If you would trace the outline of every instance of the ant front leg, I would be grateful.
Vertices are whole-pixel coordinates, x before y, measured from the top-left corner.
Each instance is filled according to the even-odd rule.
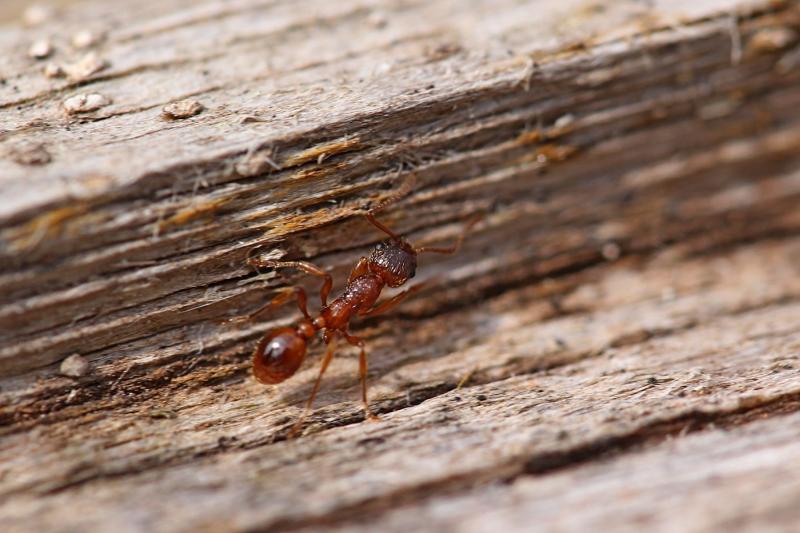
[[[370,410],[367,397],[367,383],[368,363],[365,350],[365,344],[362,338],[351,335],[345,331],[344,335],[349,344],[356,346],[360,349],[359,362],[359,375],[361,384],[362,400],[365,413],[365,419],[375,421],[379,420],[378,416],[374,415]]]
[[[365,257],[361,257],[356,265],[351,272],[348,279],[348,283],[350,283],[357,278],[369,272],[368,266],[369,260]]]
[[[308,274],[323,278],[323,285],[320,290],[320,299],[323,307],[327,306],[327,300],[332,287],[332,279],[331,275],[315,265],[311,263],[303,261],[278,261],[261,259],[256,257],[247,259],[248,264],[257,268],[296,268]]]
[[[368,317],[377,315],[388,311],[400,304],[404,300],[409,296],[414,294],[424,288],[428,284],[428,280],[414,285],[402,292],[394,296],[371,309],[357,313],[361,317]]]

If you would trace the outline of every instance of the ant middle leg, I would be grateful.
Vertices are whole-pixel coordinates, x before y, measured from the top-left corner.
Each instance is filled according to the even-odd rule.
[[[307,401],[303,412],[290,431],[289,437],[295,436],[301,428],[305,420],[312,410],[313,404],[321,383],[322,378],[328,367],[334,355],[336,346],[336,335],[332,335],[328,337],[326,336],[327,343],[326,352],[321,363],[320,370],[316,379],[309,397]]]
[[[343,334],[349,344],[356,346],[360,349],[359,362],[359,374],[361,386],[361,391],[363,406],[365,413],[365,418],[368,420],[375,421],[379,420],[379,417],[373,414],[369,407],[367,395],[367,383],[368,363],[366,355],[364,340],[345,331]]]
[[[267,260],[254,257],[247,260],[248,264],[257,268],[296,268],[308,274],[323,278],[323,284],[320,290],[320,300],[323,307],[327,306],[327,301],[333,284],[332,276],[317,266],[305,261],[281,261]]]

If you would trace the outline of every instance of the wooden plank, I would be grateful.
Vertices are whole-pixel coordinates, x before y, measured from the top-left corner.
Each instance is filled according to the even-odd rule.
[[[449,1],[166,1],[150,4],[93,1],[61,8],[57,17],[32,28],[9,26],[0,38],[0,276],[0,530],[66,531],[291,530],[376,524],[427,526],[425,518],[455,505],[454,514],[430,522],[449,527],[485,494],[523,498],[551,486],[553,502],[574,503],[567,479],[587,474],[598,492],[639,462],[661,465],[670,452],[659,442],[715,424],[733,426],[796,409],[800,391],[797,372],[800,229],[800,102],[797,40],[800,12],[797,2],[713,0],[599,3],[579,1]],[[353,325],[369,342],[371,395],[382,422],[362,423],[354,352],[343,349],[329,369],[316,410],[300,439],[285,440],[318,371],[316,355],[282,387],[266,388],[250,378],[249,357],[256,339],[293,314],[250,325],[225,322],[258,306],[273,290],[302,278],[255,272],[244,264],[249,253],[315,261],[342,281],[353,263],[381,238],[359,215],[412,182],[416,184],[381,216],[414,242],[446,241],[477,212],[484,216],[456,257],[423,257],[418,276],[430,287],[388,317]],[[50,34],[57,52],[48,60],[68,66],[88,53],[68,43],[83,28],[104,36],[91,48],[104,67],[84,79],[48,78],[25,50],[34,39]],[[531,507],[513,500],[475,528],[522,523]],[[730,482],[708,498],[722,505],[760,479],[750,471],[736,479],[723,461]],[[64,114],[63,100],[81,94],[101,94],[109,103],[92,112]],[[205,110],[185,119],[166,119],[161,108],[186,97],[199,101]],[[86,376],[61,375],[58,363],[76,352],[90,363]],[[706,446],[723,436],[701,434],[682,465],[716,455]],[[640,495],[635,508],[664,513],[657,487]],[[792,513],[755,516],[752,527],[790,524]],[[587,510],[565,525],[578,527],[606,515]],[[542,525],[558,527],[566,515],[551,511]],[[619,526],[634,524],[634,509],[619,516]],[[618,456],[611,464],[589,464],[610,454]],[[642,447],[642,459],[625,460]],[[795,449],[779,448],[789,461]],[[678,524],[659,518],[665,530]]]

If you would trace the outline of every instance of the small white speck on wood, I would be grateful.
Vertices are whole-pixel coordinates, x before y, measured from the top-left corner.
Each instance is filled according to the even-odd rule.
[[[89,362],[82,356],[78,354],[73,354],[62,361],[59,370],[60,374],[70,377],[81,377],[88,374],[90,367]]]
[[[50,63],[46,64],[43,70],[43,74],[48,78],[57,78],[64,77],[66,74],[62,66],[56,63]]]
[[[53,52],[53,45],[49,39],[39,39],[32,44],[29,49],[28,52],[29,57],[36,59],[44,59],[50,56]]]
[[[81,81],[88,78],[94,74],[108,67],[109,63],[100,57],[94,52],[90,52],[77,62],[62,66],[63,70],[70,79],[74,81]]]
[[[96,45],[103,40],[104,36],[102,33],[90,31],[91,30],[82,30],[72,36],[71,43],[74,48],[81,49],[85,49]]]
[[[87,94],[78,94],[64,100],[63,107],[66,113],[71,115],[75,114],[91,112],[110,104],[111,100],[102,94],[96,93],[91,93]]]
[[[180,101],[174,102],[167,105],[162,108],[162,113],[163,117],[170,120],[183,119],[194,116],[202,112],[205,108],[199,101],[192,99],[186,99]]]
[[[25,9],[22,18],[25,25],[32,27],[40,25],[52,18],[54,12],[52,8],[48,6],[38,4],[34,4]]]

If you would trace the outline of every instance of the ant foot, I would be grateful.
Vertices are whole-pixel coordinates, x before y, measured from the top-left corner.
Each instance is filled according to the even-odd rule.
[[[286,436],[287,440],[292,440],[300,436],[304,427],[304,420],[298,420],[292,427],[289,431]]]
[[[370,422],[378,422],[381,420],[380,417],[376,415],[369,411],[366,411],[365,416],[365,420],[366,420]]]
[[[251,257],[246,259],[245,263],[249,266],[257,268],[276,268],[279,266],[279,262],[272,260],[267,260],[262,258],[256,257]]]

